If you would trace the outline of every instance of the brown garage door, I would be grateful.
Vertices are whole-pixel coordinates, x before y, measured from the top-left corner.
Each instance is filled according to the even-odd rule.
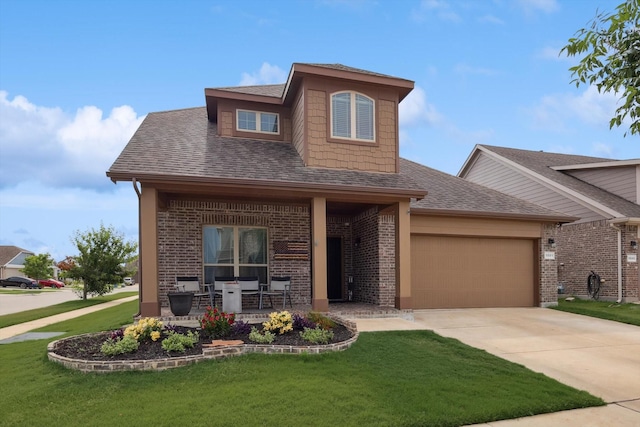
[[[414,308],[457,308],[480,307],[518,307],[534,305],[534,244],[533,240],[517,239],[492,239],[488,238],[411,235],[412,279],[412,299]]]

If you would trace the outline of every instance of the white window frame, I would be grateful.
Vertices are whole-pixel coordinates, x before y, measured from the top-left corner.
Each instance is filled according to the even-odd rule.
[[[337,92],[331,93],[329,101],[330,105],[330,128],[331,138],[334,139],[350,140],[367,142],[371,143],[376,141],[376,128],[375,124],[376,104],[374,99],[362,93],[354,91],[339,91]],[[349,125],[350,129],[350,137],[346,137],[337,135],[334,135],[334,124],[333,120],[334,118],[333,97],[336,95],[343,94],[347,92],[350,96],[350,121]],[[357,95],[361,96],[371,101],[372,105],[372,115],[371,119],[372,127],[372,138],[370,139],[357,138],[357,118],[356,97]]]
[[[263,133],[261,134],[280,135],[281,122],[279,113],[269,112],[265,112],[253,110],[237,109],[236,112],[236,130],[242,132]],[[240,124],[239,116],[240,112],[254,113],[256,116],[256,130],[246,129],[240,128],[239,124]],[[261,130],[262,123],[261,118],[262,114],[272,115],[276,116],[277,124],[277,131],[275,132],[268,130]]]
[[[205,224],[202,229],[202,238],[203,250],[202,254],[203,268],[210,267],[232,267],[234,272],[234,277],[240,276],[240,267],[253,267],[266,268],[266,278],[269,278],[269,236],[268,227],[254,226],[241,226]],[[233,263],[207,263],[204,257],[205,253],[205,244],[204,229],[209,228],[228,228],[233,230]],[[256,263],[254,264],[240,263],[240,229],[256,229],[265,230],[266,242],[266,247],[264,248],[266,259],[266,263]]]

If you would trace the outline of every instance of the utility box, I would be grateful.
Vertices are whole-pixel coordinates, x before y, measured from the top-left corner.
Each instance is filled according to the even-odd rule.
[[[231,313],[242,313],[242,307],[241,288],[238,283],[223,283],[222,302],[222,308],[224,312]]]

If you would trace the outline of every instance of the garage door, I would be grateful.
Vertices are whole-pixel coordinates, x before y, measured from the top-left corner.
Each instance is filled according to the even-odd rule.
[[[412,235],[411,240],[412,275],[412,299],[414,308],[459,308],[482,307],[522,307],[534,305],[534,241],[524,239],[493,239],[489,238]]]

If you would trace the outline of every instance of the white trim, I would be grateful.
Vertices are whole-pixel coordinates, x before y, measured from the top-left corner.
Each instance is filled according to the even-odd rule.
[[[341,90],[330,94],[329,98],[330,120],[330,130],[331,138],[350,141],[359,141],[371,143],[376,142],[376,128],[375,124],[376,116],[376,103],[374,99],[360,92],[349,90]],[[337,136],[333,134],[334,129],[333,124],[333,95],[345,93],[350,94],[350,114],[351,120],[349,124],[351,137],[347,137]],[[357,125],[356,102],[356,94],[364,97],[372,102],[372,139],[364,139],[355,137],[357,134]]]
[[[280,117],[279,113],[264,111],[251,110],[243,109],[236,109],[236,131],[267,134],[274,135],[280,135],[281,124]],[[239,116],[238,118],[240,112],[256,113],[256,130],[248,129],[244,129],[239,127]],[[266,131],[261,129],[261,115],[263,114],[273,115],[276,116],[278,132]]]
[[[551,169],[559,171],[566,170],[590,169],[599,168],[605,168],[618,167],[640,165],[640,159],[630,159],[628,160],[616,160],[604,162],[598,162],[582,164],[571,165],[561,166],[552,166]]]
[[[261,226],[239,225],[223,225],[203,224],[201,232],[202,234],[202,242],[203,280],[206,267],[232,267],[234,272],[233,276],[238,277],[241,267],[262,267],[266,268],[266,278],[269,278],[269,231],[268,227]],[[206,263],[204,259],[205,247],[204,229],[209,227],[214,228],[231,228],[233,231],[233,263]],[[266,231],[266,247],[264,248],[266,260],[266,263],[262,264],[254,264],[240,263],[240,229],[260,229]]]
[[[622,214],[574,190],[568,188],[551,179],[545,177],[515,162],[503,157],[487,148],[477,145],[476,150],[481,151],[490,157],[501,162],[507,166],[517,171],[539,183],[584,206],[605,217],[623,217]]]

